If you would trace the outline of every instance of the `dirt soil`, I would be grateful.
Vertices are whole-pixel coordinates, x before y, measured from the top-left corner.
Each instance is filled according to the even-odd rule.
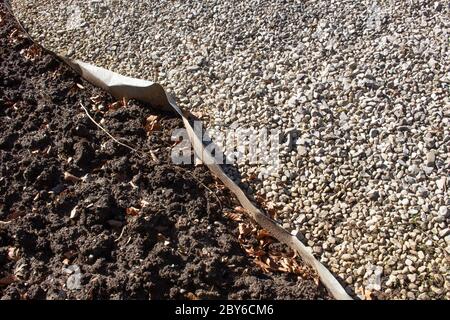
[[[35,45],[23,34],[0,0],[0,279],[0,298],[5,299],[319,299],[329,299],[328,294],[313,279],[287,273],[262,271],[244,251],[238,240],[237,222],[225,217],[224,212],[233,210],[232,198],[214,179],[204,166],[181,167],[170,164],[171,131],[183,124],[178,118],[155,112],[152,108],[133,101],[126,103],[116,102],[111,96],[85,82],[54,56]],[[142,151],[144,156],[116,143],[89,119],[80,104],[115,137],[124,137],[129,145]],[[150,115],[158,115],[158,124],[151,129],[145,128],[146,120]],[[158,162],[151,160],[150,149],[157,156]]]

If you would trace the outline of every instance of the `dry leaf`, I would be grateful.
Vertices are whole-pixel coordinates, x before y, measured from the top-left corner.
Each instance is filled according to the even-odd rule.
[[[186,298],[189,300],[199,300],[199,299],[194,293],[190,292],[189,291],[186,295]]]
[[[33,61],[38,57],[40,56],[42,51],[40,47],[34,44],[30,47],[25,49],[22,49],[19,53],[25,57],[25,59]]]
[[[156,115],[151,115],[149,116],[148,116],[146,120],[148,124],[149,123],[152,123],[158,120],[158,116]]]
[[[298,261],[296,252],[291,250],[285,251],[280,251],[275,247],[273,247],[268,245],[277,241],[273,238],[268,231],[256,226],[253,222],[249,221],[250,222],[242,222],[238,224],[238,230],[239,234],[238,238],[241,246],[248,256],[252,258],[255,264],[264,272],[283,272],[297,275],[304,278],[311,278],[317,275],[309,268],[305,266]],[[229,219],[241,219],[242,221],[246,221],[244,214],[246,212],[244,208],[238,206],[234,208],[234,210],[225,214]]]
[[[126,209],[126,214],[132,216],[138,216],[140,212],[140,210],[136,208],[132,207],[130,207]]]
[[[279,267],[277,265],[271,257],[266,258],[266,261],[265,261],[268,266],[273,270],[275,270]]]
[[[234,221],[241,222],[242,220],[242,215],[238,213],[232,212],[227,212],[226,211],[225,216],[228,218]]]
[[[160,124],[158,123],[159,117],[155,115],[150,115],[146,120],[145,129],[146,131],[151,133],[151,132],[160,130],[161,128]]]
[[[244,208],[240,206],[237,206],[233,209],[237,212],[239,213],[246,214],[247,212],[245,208],[244,210]]]
[[[256,238],[259,240],[269,237],[271,238],[271,237],[270,233],[266,230],[264,229],[262,229],[258,231]]]
[[[243,223],[241,223],[238,225],[238,229],[240,236],[248,235],[247,234],[252,230],[250,229],[252,228],[247,225]]]
[[[256,250],[252,248],[249,248],[245,249],[245,250],[249,256],[256,257],[261,257],[265,255],[266,254],[265,251],[261,250]]]
[[[287,258],[284,258],[280,260],[280,263],[282,267],[288,270],[292,269],[291,268],[291,267]]]
[[[161,130],[161,127],[159,123],[155,123],[147,127],[147,130],[148,132],[159,131]]]
[[[291,273],[291,271],[289,268],[281,267],[280,267],[279,266],[278,271],[286,273]]]
[[[270,271],[270,267],[265,263],[262,261],[258,259],[255,259],[254,261],[264,272],[268,272]]]

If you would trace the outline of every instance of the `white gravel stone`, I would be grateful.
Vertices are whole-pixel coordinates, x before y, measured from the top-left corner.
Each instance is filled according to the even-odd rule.
[[[438,209],[440,210],[438,211],[440,216],[443,217],[447,217],[448,215],[448,207],[446,206],[442,206]]]

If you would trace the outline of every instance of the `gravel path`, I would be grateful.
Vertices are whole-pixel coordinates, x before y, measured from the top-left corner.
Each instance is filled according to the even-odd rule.
[[[450,100],[449,96],[450,74],[450,7],[448,1],[284,1],[280,0],[218,1],[131,1],[111,0],[95,1],[13,0],[14,9],[34,37],[52,49],[126,74],[159,82],[176,95],[181,106],[208,113],[210,126],[249,126],[280,129],[287,135],[280,154],[281,168],[276,174],[263,178],[260,167],[240,165],[239,170],[254,191],[267,199],[267,206],[277,208],[286,227],[301,232],[317,257],[346,282],[356,293],[388,298],[425,299],[450,298]]]

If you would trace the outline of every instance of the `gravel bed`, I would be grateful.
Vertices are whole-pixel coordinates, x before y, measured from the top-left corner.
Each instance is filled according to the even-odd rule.
[[[449,94],[450,74],[450,6],[448,1],[284,1],[280,0],[220,1],[131,1],[113,0],[95,1],[13,0],[14,11],[35,38],[51,49],[125,74],[158,82],[175,94],[181,106],[209,115],[209,126],[235,126],[280,129],[285,135],[280,156],[280,169],[268,177],[260,175],[265,166],[238,165],[240,173],[252,191],[266,199],[267,207],[276,209],[285,227],[302,234],[315,255],[362,297],[374,296],[405,299],[450,299],[449,257],[450,253],[450,102]]]

